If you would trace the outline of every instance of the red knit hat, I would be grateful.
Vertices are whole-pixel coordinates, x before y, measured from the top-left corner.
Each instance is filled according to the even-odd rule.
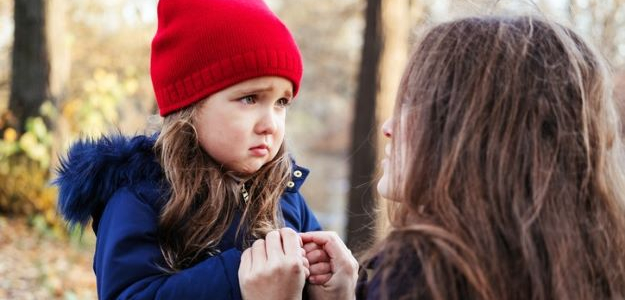
[[[280,76],[292,81],[294,95],[298,91],[302,73],[302,62],[299,50],[288,29],[267,6],[262,0],[160,0],[158,4],[158,29],[152,42],[151,55],[151,77],[161,117],[203,99],[212,94],[239,82],[261,76]]]

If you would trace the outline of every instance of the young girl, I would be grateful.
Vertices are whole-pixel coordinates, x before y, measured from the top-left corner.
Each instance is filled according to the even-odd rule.
[[[389,217],[394,228],[372,251],[356,293],[359,299],[567,299],[625,299],[625,192],[623,146],[620,138],[619,124],[604,61],[588,44],[568,28],[531,16],[505,17],[469,17],[439,25],[427,31],[417,46],[403,77],[393,118],[383,126],[383,133],[392,140],[384,163],[384,174],[378,184],[380,194],[395,201]],[[317,233],[303,233],[302,238],[307,245],[322,240]],[[311,270],[316,263],[311,254],[319,250],[309,251]]]
[[[292,163],[284,146],[285,119],[287,107],[297,93],[302,73],[300,53],[289,31],[261,0],[160,0],[158,4],[158,29],[152,43],[151,60],[151,76],[160,114],[164,117],[162,129],[157,136],[105,137],[99,140],[78,142],[70,149],[59,170],[59,210],[71,224],[86,224],[90,218],[97,237],[94,265],[99,299],[241,299],[238,271],[243,249],[249,247],[253,240],[268,237],[266,241],[254,243],[256,250],[268,252],[277,260],[273,279],[288,283],[285,294],[300,299],[308,265],[302,254],[301,241],[295,231],[319,230],[320,226],[298,191],[309,171]],[[292,272],[279,272],[287,262]]]

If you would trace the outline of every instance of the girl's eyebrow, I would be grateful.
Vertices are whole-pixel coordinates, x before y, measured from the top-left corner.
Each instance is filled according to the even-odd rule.
[[[235,94],[243,96],[245,95],[256,94],[271,91],[275,88],[273,86],[269,85],[270,86],[258,87],[243,87],[240,89],[234,91]],[[284,95],[285,97],[292,98],[292,91],[290,90],[285,90]]]
[[[267,86],[265,87],[243,87],[237,90],[235,90],[235,93],[240,94],[253,94],[265,92],[272,90],[272,88],[271,86]]]
[[[284,94],[285,97],[289,98],[293,98],[293,95],[292,90],[288,89],[290,90],[286,90]]]

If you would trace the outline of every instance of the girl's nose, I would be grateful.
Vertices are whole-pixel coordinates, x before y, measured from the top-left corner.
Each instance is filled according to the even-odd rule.
[[[263,112],[258,121],[255,127],[255,129],[256,133],[261,134],[271,134],[275,131],[277,126],[278,118],[272,111],[268,110]]]
[[[392,118],[388,118],[383,124],[382,127],[382,131],[385,137],[390,138],[392,137]]]

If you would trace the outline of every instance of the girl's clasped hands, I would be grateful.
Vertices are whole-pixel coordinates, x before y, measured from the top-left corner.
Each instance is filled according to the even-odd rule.
[[[353,299],[358,267],[358,263],[351,253],[335,232],[317,232],[297,233],[288,227],[268,232],[265,238],[257,240],[247,249],[242,254],[238,275],[243,299],[302,299],[305,283],[309,281],[308,294],[314,299]]]

